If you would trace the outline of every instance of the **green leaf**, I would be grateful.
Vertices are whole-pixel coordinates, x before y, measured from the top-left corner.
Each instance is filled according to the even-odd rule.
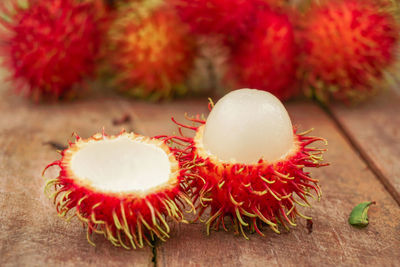
[[[376,204],[375,200],[371,202],[364,202],[359,204],[355,207],[353,209],[349,217],[349,224],[359,227],[366,227],[368,224],[368,210],[370,205],[372,204]]]

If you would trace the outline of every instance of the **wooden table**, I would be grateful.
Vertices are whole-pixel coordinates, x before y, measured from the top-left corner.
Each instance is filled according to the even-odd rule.
[[[351,108],[335,104],[325,111],[313,102],[299,101],[286,103],[294,124],[305,130],[314,127],[316,135],[325,137],[329,142],[329,150],[324,157],[332,166],[311,171],[319,178],[323,193],[322,201],[313,203],[313,209],[306,212],[314,218],[313,232],[309,234],[304,221],[300,220],[298,227],[278,235],[269,230],[265,230],[266,236],[250,235],[250,241],[223,231],[215,232],[207,236],[203,225],[198,223],[190,225],[173,225],[171,237],[166,243],[157,242],[155,247],[132,251],[114,247],[101,236],[94,236],[95,248],[87,243],[85,231],[78,221],[66,222],[58,217],[52,204],[43,193],[44,181],[41,175],[44,165],[60,157],[48,142],[66,144],[73,131],[84,137],[94,134],[104,126],[108,133],[118,133],[121,128],[147,135],[170,134],[177,129],[170,121],[171,115],[183,120],[184,111],[191,114],[206,113],[207,99],[187,100],[157,104],[126,100],[118,97],[92,99],[56,105],[35,105],[4,90],[0,95],[0,266],[129,266],[263,266],[270,265],[295,266],[343,265],[347,266],[372,265],[391,266],[400,265],[400,98],[397,93],[387,92],[363,105]],[[347,223],[348,216],[352,208],[360,202],[372,200],[378,202],[369,210],[370,224],[366,229],[356,229]],[[116,126],[114,120],[122,117],[129,113],[131,121]],[[48,176],[56,175],[56,170],[52,170]]]

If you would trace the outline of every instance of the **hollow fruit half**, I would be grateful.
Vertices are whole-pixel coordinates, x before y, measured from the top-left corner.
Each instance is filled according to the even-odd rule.
[[[44,173],[50,166],[58,166],[60,170],[58,177],[48,181],[45,188],[46,193],[55,188],[50,197],[54,200],[58,214],[63,217],[70,213],[69,219],[76,216],[87,226],[87,240],[94,245],[90,238],[92,233],[102,234],[116,246],[121,246],[127,249],[143,247],[145,243],[151,244],[155,237],[164,240],[169,237],[170,226],[167,222],[169,217],[179,222],[183,221],[183,202],[191,203],[186,194],[182,182],[184,171],[180,168],[180,164],[164,141],[123,131],[116,136],[99,133],[87,139],[83,139],[77,136],[75,142],[70,142],[69,147],[61,152],[62,158],[50,164],[45,168]]]

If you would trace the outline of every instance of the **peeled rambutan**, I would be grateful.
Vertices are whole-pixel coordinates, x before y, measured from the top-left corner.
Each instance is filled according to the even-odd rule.
[[[32,0],[27,0],[23,6],[20,1],[12,0],[0,3],[0,9],[3,14],[0,18],[0,22],[4,30],[0,37],[2,41],[1,45],[4,62],[12,73],[11,79],[16,82],[17,91],[24,91],[35,100],[46,99],[69,98],[76,94],[73,88],[76,84],[82,82],[84,78],[93,76],[102,35],[99,29],[99,18],[96,12],[95,2],[85,2],[73,0],[50,0],[46,1]]]
[[[63,217],[72,212],[72,217],[77,216],[87,227],[87,238],[90,244],[94,245],[90,238],[92,232],[104,235],[112,244],[126,248],[142,248],[146,242],[150,245],[155,236],[164,241],[169,235],[170,227],[167,222],[167,217],[179,222],[184,221],[182,212],[183,202],[192,205],[190,200],[185,192],[185,186],[181,183],[185,172],[181,167],[174,154],[164,142],[160,140],[122,131],[119,135],[111,136],[101,133],[95,135],[87,139],[83,139],[77,136],[74,143],[70,142],[69,147],[61,152],[62,158],[50,164],[45,168],[44,173],[50,166],[57,166],[61,169],[57,178],[48,181],[45,188],[46,193],[53,187],[55,191],[50,197],[54,199],[58,214]]]
[[[199,212],[198,216],[205,215],[204,211],[210,207],[210,212],[206,219],[207,233],[211,228],[218,229],[220,225],[227,231],[227,225],[225,219],[230,219],[236,233],[240,232],[247,238],[244,228],[263,234],[259,229],[263,223],[269,225],[275,233],[280,231],[277,225],[281,225],[288,229],[288,224],[294,226],[297,215],[310,220],[310,218],[301,213],[296,205],[309,206],[307,198],[314,191],[319,198],[320,190],[317,180],[310,177],[310,173],[303,169],[307,167],[320,167],[328,164],[320,163],[324,149],[306,146],[312,143],[324,139],[317,137],[306,136],[306,133],[299,133],[293,128],[287,112],[281,102],[271,94],[263,91],[251,89],[244,89],[231,92],[222,98],[212,109],[206,121],[199,117],[189,118],[191,122],[199,124],[199,126],[187,126],[177,123],[181,127],[196,131],[194,138],[182,137],[165,137],[166,139],[180,144],[176,149],[181,151],[179,159],[183,167],[191,170],[187,178],[188,184],[192,192],[192,198]]]
[[[247,33],[252,26],[256,13],[260,10],[268,8],[267,2],[263,0],[169,0],[176,8],[183,21],[189,24],[193,32],[200,34],[221,34],[231,42],[235,42]]]
[[[330,96],[348,102],[352,102],[362,100],[383,86],[385,74],[397,60],[397,51],[399,36],[399,26],[394,17],[387,2],[380,1],[338,0],[336,1],[327,1],[322,4],[314,4],[306,14],[302,24],[303,28],[302,37],[304,44],[304,57],[302,61],[305,74],[305,80],[306,90],[326,102]]]
[[[247,38],[240,40],[232,52],[231,67],[226,76],[227,81],[234,81],[235,87],[245,87],[256,88],[270,92],[283,101],[293,96],[298,92],[296,84],[297,55],[298,51],[294,36],[294,30],[287,14],[281,14],[274,11],[266,10],[259,13],[255,19],[256,23],[252,31],[248,34]]]
[[[188,30],[185,24],[181,22],[175,13],[170,7],[163,5],[147,12],[142,12],[134,3],[120,9],[116,19],[111,27],[109,32],[110,52],[109,61],[114,69],[116,82],[122,91],[133,96],[147,98],[155,100],[168,97],[175,94],[180,94],[184,93],[186,89],[184,85],[188,74],[193,65],[195,53],[194,43],[188,34]]]

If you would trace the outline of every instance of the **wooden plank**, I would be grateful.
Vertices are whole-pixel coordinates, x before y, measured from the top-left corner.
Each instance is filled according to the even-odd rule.
[[[258,266],[273,265],[288,266],[351,265],[397,265],[400,258],[400,208],[363,161],[359,157],[326,114],[314,105],[305,103],[291,103],[288,107],[294,123],[304,130],[315,127],[314,135],[323,136],[329,140],[329,150],[324,157],[333,165],[329,167],[313,170],[314,177],[320,178],[323,194],[322,201],[313,204],[314,208],[303,212],[313,217],[314,227],[312,234],[308,234],[304,221],[300,219],[299,225],[290,232],[279,235],[275,234],[269,229],[265,230],[266,237],[251,235],[250,242],[223,231],[213,232],[210,237],[206,235],[204,225],[198,223],[191,225],[180,224],[174,227],[170,239],[165,243],[159,243],[156,249],[156,266]],[[367,228],[362,230],[351,227],[347,222],[348,216],[354,206],[358,203],[374,199],[378,203],[370,209],[370,224]],[[164,118],[168,116],[161,116],[152,120],[143,121],[145,127],[149,126],[150,134],[158,134],[161,129],[170,130],[172,124]],[[198,108],[194,102],[187,106],[185,103],[175,104],[173,108],[180,112],[169,113],[180,113],[182,108],[193,114],[193,110],[199,110],[207,104],[205,100]],[[140,119],[143,115],[140,110],[136,110]],[[156,114],[160,114],[154,106],[153,110]],[[157,127],[153,128],[154,123]]]
[[[371,168],[381,180],[388,190],[400,205],[400,166],[399,162],[400,154],[400,96],[398,92],[392,91],[386,91],[378,96],[360,105],[352,107],[348,107],[338,104],[329,106],[333,116],[356,148]]]
[[[101,236],[96,235],[93,239],[97,246],[93,247],[86,241],[86,232],[75,218],[69,223],[57,217],[55,209],[50,200],[43,194],[44,180],[41,176],[41,172],[47,164],[59,158],[54,148],[45,143],[54,142],[66,145],[66,140],[71,139],[71,132],[75,131],[83,137],[87,137],[99,131],[105,126],[107,133],[118,133],[121,127],[125,127],[129,130],[140,128],[134,115],[130,113],[133,121],[122,125],[113,125],[113,120],[120,118],[129,110],[130,102],[113,99],[98,99],[55,105],[35,105],[18,97],[11,96],[3,92],[0,97],[0,266],[114,266],[124,266],[128,263],[137,266],[151,266],[153,254],[150,247],[135,251],[128,251],[115,247]],[[47,175],[54,178],[58,170],[54,167]]]
[[[208,112],[207,103],[208,103],[206,99],[183,99],[172,102],[153,103],[137,102],[131,106],[132,110],[131,113],[135,113],[140,123],[141,130],[153,136],[158,135],[166,135],[178,134],[176,125],[171,120],[172,117],[179,121],[185,121],[185,113],[198,114],[202,114]]]

